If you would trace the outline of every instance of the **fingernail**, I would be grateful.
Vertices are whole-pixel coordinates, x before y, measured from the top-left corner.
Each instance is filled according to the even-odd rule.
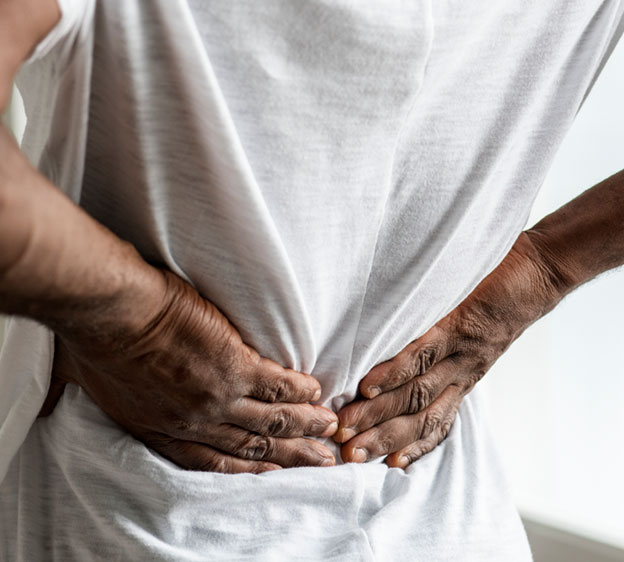
[[[333,421],[321,435],[321,437],[327,437],[331,436],[335,434],[337,429],[338,429],[338,423]]]
[[[336,435],[336,439],[337,441],[342,443],[347,441],[356,435],[356,431],[354,429],[346,427],[343,427],[338,431]]]
[[[352,456],[352,462],[361,463],[365,462],[367,460],[368,456],[367,452],[363,449],[359,448],[356,448]]]
[[[377,386],[371,386],[373,387],[369,387],[368,391],[369,397],[370,399],[374,398],[380,394],[381,394],[381,388]]]
[[[406,468],[409,463],[409,459],[405,456],[404,457],[403,455],[399,457],[397,461],[398,467],[403,469]]]
[[[320,466],[324,467],[335,466],[335,460],[332,456],[332,458],[326,458],[321,462]]]
[[[316,401],[320,399],[322,392],[322,390],[321,389],[317,389],[317,390],[313,396],[312,401]]]

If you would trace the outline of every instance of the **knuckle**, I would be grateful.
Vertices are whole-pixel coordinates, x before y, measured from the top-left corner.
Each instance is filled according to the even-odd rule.
[[[409,399],[407,407],[408,413],[416,413],[423,410],[431,403],[433,396],[433,392],[427,382],[418,380],[420,381],[414,383],[411,388],[408,397]]]
[[[398,365],[389,371],[385,383],[392,387],[397,387],[414,378],[418,373],[414,364],[411,362],[406,365]]]
[[[288,395],[287,388],[285,381],[282,380],[272,381],[271,387],[270,385],[265,391],[266,400],[270,402],[281,402],[285,401]]]
[[[292,465],[297,467],[302,466],[320,466],[327,457],[321,455],[319,451],[315,449],[311,448],[309,449],[301,449],[291,460]]]
[[[388,454],[394,452],[396,449],[396,443],[395,436],[388,432],[381,432],[376,435],[375,441],[375,448],[373,448],[381,453],[379,454]]]
[[[268,424],[268,435],[277,436],[282,436],[290,432],[294,424],[293,416],[287,410],[280,410],[274,414]]]
[[[218,456],[208,459],[207,459],[200,463],[200,467],[198,467],[199,470],[217,472],[222,473],[226,473],[231,472],[231,463],[227,457],[222,456]]]
[[[244,459],[253,460],[262,460],[270,456],[273,449],[273,442],[268,436],[249,435],[239,446],[236,455]]]
[[[423,375],[436,363],[438,358],[440,355],[440,350],[438,345],[432,345],[425,348],[421,349],[416,358],[415,370],[417,375]]]
[[[365,425],[366,420],[368,417],[373,402],[364,401],[352,402],[345,411],[339,413],[339,417],[343,425],[345,425],[357,431],[360,425]]]
[[[192,433],[195,425],[188,420],[176,417],[169,420],[170,427],[176,435],[188,435]]]
[[[440,426],[440,430],[441,440],[444,440],[449,434],[452,428],[454,421],[454,419],[445,419]]]
[[[486,342],[489,331],[488,323],[485,318],[471,310],[461,312],[455,327],[456,348],[460,351],[476,353],[482,350]]]
[[[427,373],[439,360],[442,355],[442,346],[441,342],[433,342],[420,346],[414,347],[410,354],[408,364],[395,368],[396,374],[393,378],[404,382]]]
[[[422,428],[422,434],[421,438],[429,435],[435,431],[439,427],[441,423],[441,417],[436,411],[427,413],[424,418]]]
[[[485,374],[489,369],[493,361],[490,357],[484,355],[477,358],[471,374],[470,379],[474,380],[474,383],[478,382]]]
[[[254,474],[261,474],[261,473],[273,470],[276,467],[270,463],[257,463],[249,467],[249,472],[253,473]]]
[[[180,438],[186,438],[194,436],[196,432],[196,425],[192,420],[187,417],[179,415],[177,412],[163,411],[158,420],[154,420],[153,424],[157,430],[165,434]],[[139,421],[139,417],[143,417],[146,413],[137,409],[134,415],[133,425],[137,427],[142,427],[138,424],[143,423],[145,426],[145,420]]]
[[[407,459],[409,464],[413,463],[421,457],[428,452],[422,444],[418,444],[412,446],[408,452],[404,455]]]

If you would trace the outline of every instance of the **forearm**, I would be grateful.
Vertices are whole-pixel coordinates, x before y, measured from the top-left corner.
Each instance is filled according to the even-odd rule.
[[[59,333],[101,333],[104,326],[113,325],[119,330],[132,329],[148,315],[165,287],[162,275],[145,263],[131,246],[123,242],[79,208],[30,165],[5,127],[0,126],[0,312],[31,317],[47,324]],[[20,66],[39,42],[58,22],[61,16],[57,0],[0,0],[0,115],[6,107],[13,79]],[[151,295],[148,300],[141,295]]]
[[[624,170],[588,190],[556,211],[546,217],[526,232],[535,247],[543,258],[550,275],[556,294],[559,299],[580,285],[592,279],[603,272],[624,264]]]
[[[0,311],[7,314],[28,316],[47,324],[59,333],[86,332],[96,333],[113,324],[121,330],[133,330],[145,322],[146,315],[160,307],[159,295],[165,295],[164,279],[157,270],[144,262],[134,248],[121,240],[76,205],[29,164],[6,129],[0,129],[0,278]]]

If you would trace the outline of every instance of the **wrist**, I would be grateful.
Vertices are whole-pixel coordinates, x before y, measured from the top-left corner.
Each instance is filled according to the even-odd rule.
[[[544,267],[549,273],[551,283],[557,290],[560,299],[582,284],[609,270],[624,264],[624,171],[621,171],[582,193],[576,198],[542,219],[525,233],[539,253]]]
[[[544,286],[548,287],[547,291],[554,304],[550,308],[555,305],[569,293],[582,283],[580,273],[563,253],[557,250],[557,244],[549,230],[539,228],[539,225],[523,232],[534,251],[534,260],[536,265],[542,273]]]
[[[68,339],[102,337],[107,334],[112,344],[123,334],[132,334],[142,329],[163,305],[167,285],[163,272],[147,264],[132,245],[122,240],[76,205],[29,164],[7,132],[3,129],[0,133],[0,147],[5,157],[0,165],[0,312],[12,315],[27,316],[47,325],[58,334]]]
[[[95,340],[111,352],[121,351],[138,339],[160,318],[169,305],[168,281],[165,272],[146,263],[130,243],[120,241],[120,247],[116,258],[115,273],[107,280],[106,285],[99,294],[86,294],[79,297],[70,297],[68,301],[73,303],[68,314],[59,315],[56,307],[51,307],[51,317],[41,319],[67,342],[74,342],[83,345]]]
[[[522,232],[506,257],[492,273],[492,280],[486,279],[483,289],[483,299],[506,304],[500,308],[500,323],[505,325],[507,330],[513,334],[513,339],[520,335],[523,331],[555,307],[565,295],[556,271],[552,269],[549,260],[539,246],[527,232]]]

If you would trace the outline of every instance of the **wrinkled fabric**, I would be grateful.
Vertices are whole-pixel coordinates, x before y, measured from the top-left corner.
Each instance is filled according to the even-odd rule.
[[[249,345],[282,365],[311,373],[322,383],[322,403],[336,411],[355,397],[359,380],[375,365],[388,359],[450,311],[501,261],[525,225],[532,202],[557,148],[622,31],[622,1],[526,2],[337,1],[167,0],[63,0],[63,18],[23,68],[19,80],[29,120],[22,146],[35,165],[99,221],[136,246],[146,260],[169,266],[226,314]],[[378,460],[361,465],[341,465],[336,444],[320,439],[338,455],[337,467],[287,469],[261,475],[229,475],[182,471],[138,442],[109,419],[77,388],[69,387],[51,417],[34,421],[48,386],[53,347],[50,331],[32,322],[13,319],[0,358],[0,479],[0,560],[322,560],[528,561],[532,557],[485,419],[478,389],[466,397],[446,442],[405,470],[389,469]]]

